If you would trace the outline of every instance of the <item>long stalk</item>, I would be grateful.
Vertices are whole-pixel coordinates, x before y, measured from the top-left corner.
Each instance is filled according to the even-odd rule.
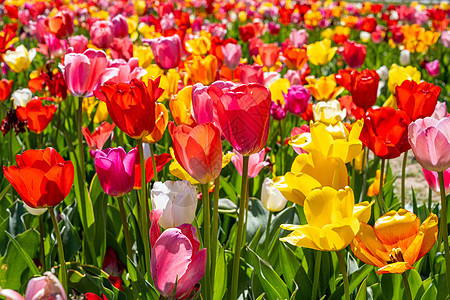
[[[344,285],[345,297],[346,300],[350,300],[349,283],[347,274],[347,270],[345,262],[343,257],[341,251],[336,251],[336,253],[338,257],[339,262],[343,278]]]
[[[413,300],[411,290],[406,273],[407,272],[403,272],[402,275],[403,282],[405,287],[405,289],[407,300]]]
[[[384,172],[386,159],[382,159],[381,162],[381,170],[380,179],[379,190],[377,199],[377,203],[379,207],[381,214],[384,214],[384,210],[383,195],[384,174]]]
[[[117,197],[117,198],[119,205],[120,212],[124,235],[125,237],[126,246],[127,250],[127,254],[130,259],[133,260],[133,256],[131,240],[129,230],[126,213],[123,202],[123,197],[121,196],[119,197]]]
[[[401,195],[402,207],[405,208],[406,201],[405,200],[406,191],[405,188],[406,167],[408,151],[405,151],[404,153],[402,165],[402,170],[401,189]]]
[[[203,223],[204,227],[203,234],[204,232],[204,237],[203,241],[206,249],[207,249],[207,258],[205,275],[206,295],[205,299],[211,299],[211,292],[212,288],[210,279],[211,275],[210,270],[211,272],[210,264],[211,266],[211,252],[210,254],[211,246],[210,220],[210,210],[209,189],[208,184],[202,184],[202,191],[203,199],[202,197],[203,207]]]
[[[369,152],[367,148],[365,147],[364,146],[363,155],[363,161],[362,165],[363,179],[360,196],[359,199],[358,203],[362,202],[366,193],[366,188],[367,182],[366,184],[367,178],[367,164],[369,156]]]
[[[43,214],[40,214],[39,217],[39,222],[40,240],[40,258],[42,265],[42,271],[45,271],[46,269],[45,254],[44,239],[44,235],[43,218]]]
[[[279,175],[284,175],[284,166],[285,162],[284,157],[284,143],[283,138],[284,140],[283,133],[283,127],[282,120],[279,121],[280,139],[280,143],[281,161],[280,168],[281,174]]]
[[[214,200],[212,224],[212,232],[211,239],[212,243],[211,248],[211,278],[210,280],[212,288],[212,292],[211,296],[214,297],[214,289],[215,273],[217,257],[218,222],[219,221],[218,206],[219,196],[220,174],[216,179],[214,183],[215,186],[214,191]]]
[[[78,145],[78,155],[81,173],[83,181],[82,183],[84,184],[86,180],[85,168],[84,151],[83,145],[82,124],[82,105],[83,97],[79,97],[78,106],[78,114],[77,125]]]
[[[149,144],[150,151],[152,160],[153,170],[154,177],[153,177],[155,182],[159,181],[158,178],[156,163],[154,152],[154,146],[153,144]]]
[[[54,207],[49,207],[48,210],[50,214],[54,228],[58,246],[58,254],[61,266],[60,269],[60,281],[65,291],[66,295],[68,295],[67,276],[67,269],[64,254],[63,245],[61,236],[57,221],[55,215],[54,211]]]
[[[273,213],[271,210],[269,213],[267,224],[265,240],[264,248],[269,254],[270,237],[270,228],[273,215]]]
[[[313,284],[311,298],[313,300],[317,299],[316,297],[318,288],[320,271],[321,263],[322,251],[315,251],[315,255],[314,274]]]
[[[249,156],[243,156],[243,166],[242,177],[241,192],[239,214],[238,229],[234,254],[233,263],[232,280],[230,294],[230,299],[233,300],[237,299],[238,287],[239,272],[240,256],[244,230],[244,220],[246,213],[246,204],[248,200],[247,194],[248,176],[248,170]]]
[[[446,268],[446,272],[447,290],[450,297],[450,257],[448,237],[447,208],[446,193],[445,191],[444,176],[442,171],[438,173],[440,187],[441,203],[440,219],[441,227],[441,235],[443,239],[445,251]]]

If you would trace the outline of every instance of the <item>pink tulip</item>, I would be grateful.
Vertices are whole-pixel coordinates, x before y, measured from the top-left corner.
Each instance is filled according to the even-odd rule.
[[[224,46],[222,46],[222,52],[224,56],[224,62],[227,67],[232,70],[236,69],[239,63],[242,56],[242,50],[240,44],[235,44],[229,43]]]
[[[74,96],[81,97],[93,97],[93,92],[100,89],[101,85],[110,79],[118,75],[119,71],[117,68],[107,68],[107,60],[106,53],[100,50],[89,49],[82,53],[72,53],[74,49],[70,48],[68,50],[69,53],[64,56],[64,65],[60,65],[68,89]]]
[[[56,37],[52,34],[45,34],[44,37],[45,42],[52,57],[55,58],[60,57],[64,55],[68,47],[68,42],[64,39],[60,39]]]
[[[141,67],[139,67],[139,62],[137,57],[133,57],[128,60],[128,62],[122,59],[111,60],[107,63],[109,68],[116,68],[119,70],[117,75],[109,80],[110,82],[119,83],[129,83],[133,79],[139,79],[147,73],[147,71]]]
[[[264,148],[259,152],[253,154],[249,156],[248,177],[253,178],[257,176],[261,170],[263,168],[271,164],[266,159],[266,155],[270,150],[270,148]],[[243,161],[243,156],[235,150],[233,152],[234,154],[231,159],[231,161],[237,169],[238,173],[242,176]]]
[[[95,167],[101,187],[105,192],[107,194],[114,197],[122,196],[128,193],[133,189],[135,177],[135,167],[136,159],[138,156],[138,152],[136,148],[134,148],[127,154],[122,147],[110,148],[102,150],[95,150]]]
[[[289,36],[289,39],[295,47],[300,48],[304,45],[307,44],[308,33],[303,29],[299,30],[293,29]]]
[[[195,227],[190,224],[184,224],[175,228],[170,228],[161,233],[158,222],[163,210],[152,210],[150,218],[151,222],[150,234],[151,252],[151,274],[156,289],[160,292],[161,296],[166,297],[170,296],[176,281],[177,285],[175,299],[186,298],[192,291],[195,285],[204,276],[206,268],[207,252],[206,248],[199,250],[200,246]]]
[[[177,67],[180,62],[181,56],[181,41],[179,36],[175,34],[175,35],[168,37],[161,37],[151,40],[150,41],[150,45],[152,49],[156,62],[158,66],[164,69],[169,69]]]
[[[450,48],[450,30],[446,30],[448,31],[443,31],[441,34],[441,41],[445,48]]]
[[[286,102],[287,110],[291,113],[295,115],[299,115],[303,114],[306,110],[310,99],[310,90],[305,88],[301,85],[293,85],[288,88],[287,94],[284,94],[285,102]]]
[[[434,111],[431,117],[436,119],[439,120],[444,118],[448,116],[448,114],[446,104],[447,103],[443,102],[438,101],[436,104],[436,106]]]
[[[72,36],[68,38],[69,43],[70,47],[74,48],[71,50],[76,53],[82,53],[87,50],[88,40],[89,42],[88,38],[82,35],[75,35],[77,36]]]
[[[255,65],[241,65],[240,80],[242,84],[256,83],[263,84],[264,82],[264,78],[263,67],[259,65],[253,64]]]
[[[30,34],[35,37],[38,42],[42,44],[45,43],[44,36],[44,35],[48,33],[46,29],[45,22],[46,17],[41,15],[40,16],[39,15],[34,23],[34,21],[30,22]]]
[[[21,295],[17,292],[13,290],[9,289],[1,289],[0,287],[0,296],[2,296],[6,298],[6,300],[24,300],[23,296]]]
[[[439,172],[444,171],[450,167],[450,117],[448,117],[438,120],[428,117],[424,119],[419,119],[409,125],[408,130],[408,140],[417,160],[422,167],[428,170]]]
[[[439,184],[438,173],[433,171],[429,171],[424,168],[423,169],[423,173],[426,180],[429,186],[434,192],[439,193],[440,193],[440,188]],[[447,195],[450,191],[450,168],[444,171],[443,170],[444,180],[445,192]]]
[[[285,73],[284,78],[288,79],[291,85],[300,85],[301,83],[301,77],[302,75],[300,70],[288,70],[286,74]],[[305,65],[307,65],[306,63]]]
[[[44,276],[36,278],[32,278],[28,283],[25,295],[25,300],[40,299],[46,299],[67,300],[66,295],[63,287],[57,278],[50,272],[45,272]]]
[[[91,25],[90,30],[90,36],[91,40],[94,45],[95,46],[99,48],[108,48],[109,46],[112,42],[114,38],[113,29],[113,23],[109,21],[97,21]]]
[[[111,19],[111,22],[113,26],[113,36],[119,38],[128,37],[128,24],[126,18],[126,17],[121,14],[119,14],[117,15]]]
[[[425,64],[425,68],[430,76],[433,77],[435,77],[439,75],[440,71],[440,66],[438,58],[433,61],[429,62]]]

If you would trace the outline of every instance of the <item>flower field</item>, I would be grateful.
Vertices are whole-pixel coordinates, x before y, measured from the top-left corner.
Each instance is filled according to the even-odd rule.
[[[142,0],[53,0],[0,0],[0,156],[2,168],[0,180],[0,300],[51,300],[202,299],[206,300],[365,299],[450,299],[450,249],[449,245],[450,139],[450,6],[446,1],[438,4],[393,4],[366,2],[291,0],[238,1],[214,0],[166,1]],[[420,180],[427,183],[428,192],[406,180],[408,164],[421,165]]]

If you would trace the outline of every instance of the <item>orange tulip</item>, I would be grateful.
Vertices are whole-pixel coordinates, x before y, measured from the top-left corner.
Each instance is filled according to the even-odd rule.
[[[192,86],[187,86],[178,92],[177,96],[173,96],[169,103],[171,113],[174,120],[177,125],[185,125],[193,127],[193,126],[197,125],[192,115]]]
[[[259,48],[259,55],[261,59],[263,64],[269,69],[276,64],[277,61],[279,56],[280,48],[278,47],[274,44],[264,44],[263,46]]]
[[[12,80],[2,79],[0,81],[0,101],[5,101],[9,96],[10,95],[13,83],[13,81]]]
[[[218,67],[218,62],[216,57],[212,55],[209,55],[204,58],[200,56],[193,56],[189,58],[185,61],[185,65],[187,73],[187,79],[192,81],[194,83],[201,83],[205,85],[209,85],[215,80]]]
[[[167,109],[164,104],[160,103],[156,103],[155,110],[155,127],[153,131],[147,136],[143,138],[143,142],[148,143],[156,143],[161,139],[164,134],[165,131],[168,124],[168,120],[169,118]]]
[[[360,223],[360,228],[351,245],[352,251],[359,259],[365,263],[379,267],[378,274],[391,273],[395,273],[400,274],[407,270],[415,268],[412,265],[421,258],[432,248],[436,241],[438,232],[438,217],[433,213],[420,225],[420,219],[414,214],[404,209],[400,209],[398,212],[390,211],[378,219],[373,227],[364,223]]]
[[[282,60],[286,65],[288,69],[298,70],[302,69],[302,68],[307,61],[308,60],[307,51],[305,47],[301,48],[297,48],[292,46],[288,46],[283,52]]]

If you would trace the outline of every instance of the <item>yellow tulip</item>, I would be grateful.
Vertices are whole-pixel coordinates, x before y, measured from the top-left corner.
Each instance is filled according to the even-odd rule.
[[[333,74],[326,77],[321,77],[318,79],[312,76],[308,76],[306,79],[309,84],[304,87],[308,88],[311,92],[312,96],[319,101],[325,101],[329,100],[334,99],[344,91],[344,87],[337,86],[336,80]]]
[[[218,67],[218,63],[217,58],[213,55],[209,55],[204,58],[200,56],[192,56],[185,61],[185,64],[187,75],[185,78],[185,85],[190,79],[194,83],[201,83],[205,85],[209,85],[215,80]]]
[[[311,44],[307,46],[307,53],[309,58],[309,62],[310,62],[315,65],[324,65],[330,62],[331,60],[334,56],[337,50],[337,47],[331,47],[331,40],[327,39],[322,40],[324,41],[319,41],[315,43]]]
[[[36,49],[27,50],[24,45],[20,45],[14,50],[7,50],[3,57],[4,61],[12,71],[16,73],[20,73],[26,71],[30,67],[31,63],[34,58],[36,54]]]
[[[367,223],[370,218],[372,203],[364,202],[354,205],[354,191],[348,186],[344,189],[338,190],[328,187],[312,191],[305,200],[304,211],[308,225],[298,225],[282,224],[281,228],[292,231],[294,231],[287,236],[279,240],[287,242],[295,246],[308,248],[323,251],[338,251],[343,249],[351,243],[358,232],[360,228],[360,222]]]
[[[192,115],[192,86],[188,86],[180,90],[176,96],[172,97],[169,103],[170,111],[174,120],[177,125],[186,125],[191,127],[197,125]]]
[[[168,124],[168,121],[169,117],[167,109],[164,104],[160,103],[156,103],[155,112],[155,127],[153,131],[147,136],[143,138],[144,143],[149,143],[153,144],[158,142],[162,137],[163,136]]]
[[[139,15],[143,15],[145,13],[146,5],[146,1],[144,0],[138,0],[134,1],[134,4],[136,12]]]
[[[421,79],[421,73],[416,68],[411,66],[403,67],[393,64],[390,69],[389,72],[388,87],[390,92],[394,94],[395,94],[395,89],[397,85],[401,85],[403,81],[407,80],[411,80],[416,82],[419,83]]]
[[[133,45],[133,51],[134,57],[137,57],[139,62],[139,66],[145,69],[151,65],[154,58],[153,51],[152,53],[151,47],[142,45],[142,46]]]
[[[157,65],[151,64],[147,69],[147,74],[143,76],[142,81],[146,82],[150,79],[155,79],[160,76],[160,86],[164,91],[158,101],[162,102],[171,99],[173,95],[175,95],[178,91],[178,85],[181,78],[180,74],[177,70],[173,69],[168,70],[167,74],[164,74],[164,70],[159,68]]]
[[[208,53],[211,47],[211,41],[208,37],[204,36],[200,36],[200,37],[186,41],[185,43],[186,51],[194,55],[204,55]]]
[[[269,90],[271,91],[271,97],[274,102],[280,101],[281,105],[285,105],[284,94],[282,93],[287,94],[288,89],[290,86],[290,82],[289,80],[284,78],[280,78],[273,83],[269,86]]]
[[[395,109],[398,109],[397,102],[396,98],[394,94],[391,94],[387,100],[383,103],[383,107],[387,107],[387,106],[391,107]]]
[[[309,27],[314,27],[318,26],[319,23],[322,18],[322,15],[320,11],[316,10],[309,10],[304,16],[305,24]]]
[[[327,28],[321,32],[321,37],[325,38],[323,39],[327,39],[331,40],[333,38],[334,34],[334,30],[331,28],[329,27]]]
[[[93,121],[95,123],[101,123],[107,120],[109,116],[107,108],[106,103],[102,101],[99,101],[96,112],[94,116]]]

